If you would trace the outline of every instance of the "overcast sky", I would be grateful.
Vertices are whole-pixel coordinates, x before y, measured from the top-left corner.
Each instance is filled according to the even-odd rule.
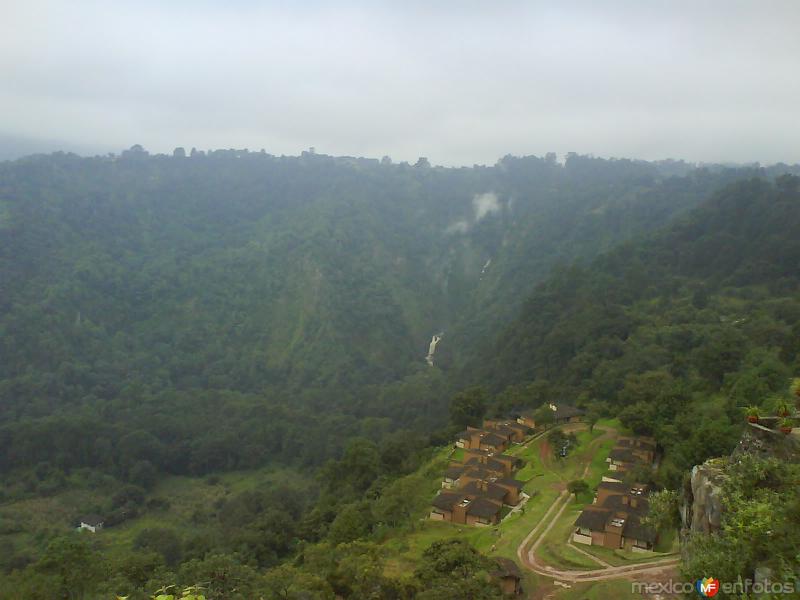
[[[265,149],[272,154],[295,154],[314,145],[318,152],[412,160],[424,154],[434,163],[450,165],[493,164],[501,155],[575,151],[605,156],[722,161],[800,162],[800,1],[722,1],[482,2],[293,2],[145,0],[112,2],[0,0],[0,139],[30,140],[47,145],[119,150],[138,142],[154,153],[176,147]]]

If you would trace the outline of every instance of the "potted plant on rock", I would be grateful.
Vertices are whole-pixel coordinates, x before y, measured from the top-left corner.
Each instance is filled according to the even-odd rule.
[[[785,418],[780,421],[780,431],[786,435],[791,434],[793,429],[793,421],[787,418]]]
[[[758,423],[759,417],[759,411],[758,407],[752,406],[747,408],[745,412],[748,422],[753,423]]]
[[[778,416],[784,418],[789,416],[791,412],[791,406],[785,401],[781,401],[777,407],[777,412]]]

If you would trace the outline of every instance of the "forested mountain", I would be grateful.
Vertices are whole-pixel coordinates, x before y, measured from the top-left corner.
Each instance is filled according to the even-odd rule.
[[[552,397],[568,398],[610,414],[619,414],[624,424],[643,434],[654,435],[667,451],[660,482],[676,487],[687,468],[710,457],[729,453],[741,433],[745,406],[761,404],[762,412],[773,410],[800,367],[800,245],[796,233],[800,227],[800,178],[786,174],[773,183],[759,178],[737,182],[714,194],[707,202],[646,239],[630,241],[588,263],[559,268],[527,299],[519,317],[498,336],[487,354],[463,372],[497,391],[495,410],[501,413],[513,405],[533,405]]]
[[[771,410],[799,365],[800,178],[781,174],[793,168],[695,169],[679,162],[651,163],[570,155],[562,165],[553,157],[505,157],[494,166],[454,169],[315,155],[286,158],[235,150],[152,156],[136,146],[118,157],[37,156],[0,164],[0,514],[0,569],[10,574],[1,592],[42,599],[86,589],[147,595],[159,581],[193,583],[211,578],[216,597],[239,597],[291,581],[314,596],[415,598],[420,585],[452,598],[452,576],[422,569],[414,582],[385,576],[374,540],[410,523],[426,503],[432,445],[450,440],[446,414],[461,398],[497,413],[562,397],[597,414],[615,415],[636,432],[654,434],[667,453],[653,483],[675,489],[690,465],[729,451],[741,431],[742,407],[754,403]],[[88,508],[103,515],[112,535],[90,543],[57,535]],[[439,550],[484,570],[486,562],[471,549],[457,545]],[[467,578],[457,592],[495,597],[477,578]],[[445,331],[431,368],[424,361],[431,335]],[[198,498],[188,505],[180,493],[170,509],[175,484]],[[335,549],[341,566],[327,559]]]
[[[431,334],[446,331],[435,363],[445,368],[461,364],[511,317],[524,296],[559,262],[590,257],[616,243],[659,226],[673,215],[697,205],[712,190],[752,170],[688,169],[685,176],[666,176],[677,164],[595,159],[571,154],[562,166],[553,157],[504,158],[494,167],[450,169],[315,155],[284,157],[233,150],[154,157],[137,146],[117,157],[38,156],[0,165],[0,402],[2,469],[34,465],[46,459],[66,467],[122,463],[121,455],[138,457],[168,471],[197,473],[253,465],[270,459],[315,464],[336,453],[352,435],[380,436],[383,430],[402,426],[425,430],[445,422],[448,379],[423,361]]]

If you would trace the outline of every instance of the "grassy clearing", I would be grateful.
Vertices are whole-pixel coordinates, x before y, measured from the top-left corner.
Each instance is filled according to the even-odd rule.
[[[565,570],[589,570],[601,568],[598,563],[569,547],[566,543],[573,530],[573,524],[582,507],[570,504],[561,516],[538,548],[537,553],[547,564]]]
[[[145,528],[162,527],[174,529],[183,539],[203,533],[213,533],[215,522],[207,517],[216,511],[215,506],[226,499],[248,490],[263,489],[284,484],[308,485],[308,477],[291,469],[266,468],[257,470],[232,472],[202,479],[179,476],[163,478],[147,497],[166,498],[171,505],[167,510],[149,511],[139,517],[103,531],[95,536],[111,558],[129,550],[137,534]]]
[[[174,529],[184,539],[200,533],[213,532],[215,522],[207,517],[216,511],[215,505],[230,496],[249,490],[259,489],[291,482],[299,487],[309,486],[308,476],[290,469],[265,468],[261,470],[232,472],[213,477],[197,478],[172,476],[161,479],[152,491],[147,494],[147,499],[158,498],[169,500],[169,508],[161,510],[148,510],[138,517],[91,535],[92,542],[110,558],[114,559],[130,550],[133,540],[142,529],[153,527],[164,527]],[[0,540],[11,541],[16,551],[35,554],[42,550],[46,540],[59,533],[64,534],[74,531],[75,520],[83,514],[106,511],[115,487],[107,489],[72,489],[48,497],[28,499],[10,502],[0,507],[0,523],[4,524]]]
[[[56,535],[68,533],[73,530],[76,520],[81,514],[93,511],[95,507],[102,505],[105,497],[100,491],[79,489],[65,491],[52,496],[26,499],[6,503],[0,509],[0,541],[7,542],[18,552],[31,555],[35,555],[45,547],[47,540]]]
[[[668,557],[672,555],[658,552],[642,553],[637,553],[620,549],[613,549],[600,546],[586,546],[581,548],[613,566],[623,566],[650,562],[656,560]]]

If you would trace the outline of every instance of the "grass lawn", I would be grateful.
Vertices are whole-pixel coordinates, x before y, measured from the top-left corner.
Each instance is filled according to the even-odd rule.
[[[613,549],[600,546],[586,546],[581,548],[613,566],[622,566],[643,563],[668,557],[672,555],[658,552],[641,553],[628,551],[620,549]]]
[[[573,523],[584,506],[570,503],[537,550],[537,554],[548,564],[561,569],[570,570],[588,570],[602,568],[598,563],[576,551],[566,544],[573,530]]]

